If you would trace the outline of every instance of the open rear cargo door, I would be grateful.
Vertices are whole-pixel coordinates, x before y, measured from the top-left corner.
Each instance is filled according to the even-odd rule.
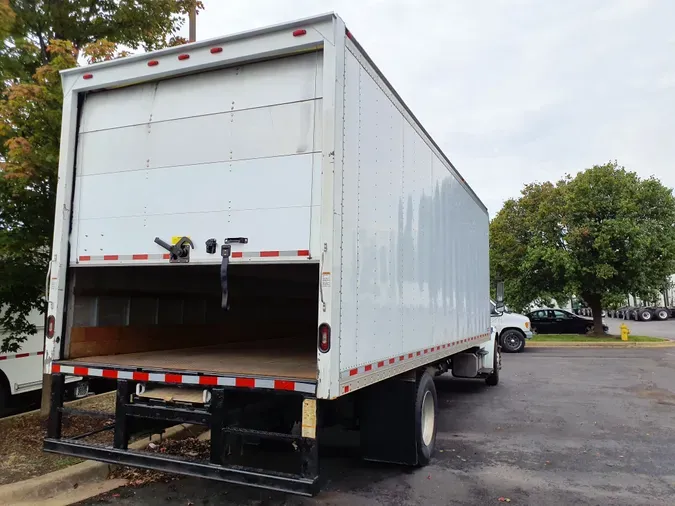
[[[71,256],[71,264],[166,263],[167,251],[153,242],[156,236],[168,243],[184,235],[195,243],[190,262],[220,263],[220,254],[207,253],[204,242],[214,237],[220,245],[225,238],[247,238],[246,244],[233,244],[231,257],[252,260],[296,259],[309,257],[312,210],[320,205],[322,80],[323,57],[321,51],[88,94],[82,104],[79,123]]]

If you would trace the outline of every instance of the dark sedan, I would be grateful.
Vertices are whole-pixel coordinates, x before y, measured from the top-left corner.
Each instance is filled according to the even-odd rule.
[[[585,334],[592,330],[593,326],[593,322],[592,318],[583,317],[564,310],[556,309],[540,309],[531,312],[527,315],[531,322],[533,331],[539,334]],[[608,327],[603,324],[604,332],[608,332]]]

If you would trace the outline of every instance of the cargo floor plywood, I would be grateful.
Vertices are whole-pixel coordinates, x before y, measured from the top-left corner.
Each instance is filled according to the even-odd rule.
[[[310,351],[276,348],[235,349],[225,346],[210,346],[203,347],[132,353],[117,355],[102,355],[69,360],[67,362],[82,365],[119,367],[193,372],[279,378],[316,380],[317,370],[317,361],[316,352]]]

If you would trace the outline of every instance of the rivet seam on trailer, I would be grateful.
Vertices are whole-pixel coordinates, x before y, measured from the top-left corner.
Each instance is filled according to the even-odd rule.
[[[210,386],[222,386],[244,388],[253,388],[290,391],[312,394],[316,394],[316,384],[269,378],[256,378],[203,375],[133,371],[104,368],[97,368],[86,366],[72,366],[53,363],[51,367],[51,373],[55,374],[59,373],[87,377],[101,377],[113,379],[175,384]]]
[[[38,351],[40,352],[21,353],[4,355],[0,355],[0,361],[15,359],[25,358],[31,356],[43,356],[45,352],[41,351]]]
[[[340,372],[340,379],[349,378],[383,368],[424,355],[444,350],[450,350],[459,345],[476,341],[490,337],[490,333],[486,333],[480,335],[426,348],[418,350],[394,357],[346,370]]]
[[[82,255],[78,257],[78,263],[118,262],[131,261],[149,261],[168,260],[171,254],[156,254],[138,253],[140,254],[124,255],[110,254],[94,256],[88,255]],[[232,252],[231,258],[265,258],[288,257],[310,257],[310,250],[301,250],[279,251],[275,251],[243,252]]]

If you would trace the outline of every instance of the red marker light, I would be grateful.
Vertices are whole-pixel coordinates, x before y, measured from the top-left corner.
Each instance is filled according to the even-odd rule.
[[[47,338],[53,338],[55,331],[55,318],[53,315],[49,315],[47,323]]]
[[[296,37],[306,35],[307,31],[304,29],[298,29],[293,32],[293,36]]]
[[[319,350],[324,353],[328,352],[330,349],[331,334],[331,330],[329,324],[324,323],[319,326]]]

